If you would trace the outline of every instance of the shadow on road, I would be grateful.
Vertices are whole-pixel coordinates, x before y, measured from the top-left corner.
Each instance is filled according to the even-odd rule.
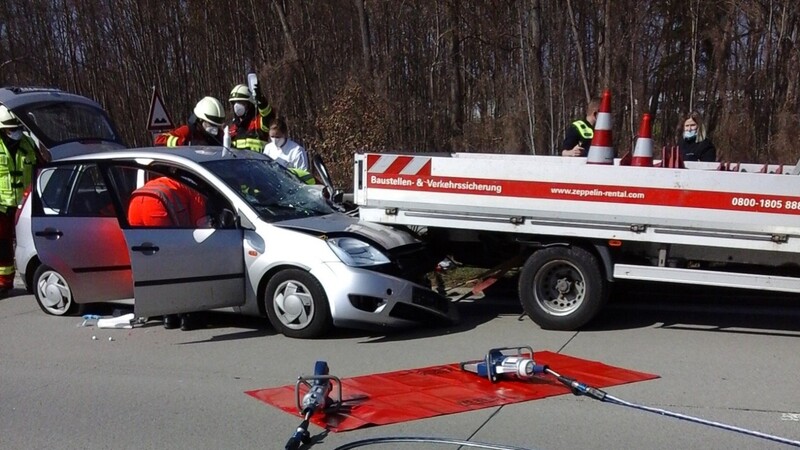
[[[701,331],[780,336],[800,336],[800,296],[794,294],[700,286],[623,281],[614,284],[609,302],[596,318],[579,331],[584,332],[597,332],[640,328],[685,329]],[[432,327],[403,330],[379,336],[369,336],[365,343],[407,340],[468,331],[499,316],[515,315],[533,327],[538,327],[524,312],[517,299],[516,280],[510,279],[486,289],[485,298],[464,301],[458,304],[462,322],[449,327]]]
[[[597,317],[579,331],[584,332],[597,332],[629,329],[652,328],[800,337],[800,295],[793,294],[699,286],[625,281],[614,283],[609,302]],[[456,303],[460,318],[457,324],[433,324],[404,329],[384,329],[369,331],[353,329],[334,329],[322,340],[359,339],[363,343],[374,343],[402,341],[467,332],[500,316],[513,316],[533,327],[538,327],[524,312],[518,300],[515,279],[508,279],[491,286],[482,298],[468,298]],[[197,314],[197,327],[205,329],[226,329],[226,333],[207,339],[185,342],[185,344],[257,338],[278,334],[265,318],[246,316],[229,312],[208,311]],[[113,304],[88,304],[86,313],[105,315],[118,315],[132,312],[132,308]],[[142,326],[161,326],[161,321],[155,317]]]
[[[616,284],[609,303],[597,318],[581,330],[586,332],[653,327],[668,329],[689,329],[703,331],[786,336],[800,336],[800,296],[784,293],[658,283],[626,282]]]

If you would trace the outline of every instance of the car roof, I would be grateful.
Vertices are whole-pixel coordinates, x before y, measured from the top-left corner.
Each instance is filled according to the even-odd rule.
[[[176,161],[183,159],[198,163],[229,159],[270,160],[270,158],[264,154],[247,150],[229,149],[218,146],[194,146],[162,147],[142,147],[80,155],[59,160],[59,162],[120,159],[147,158]]]
[[[13,87],[0,87],[0,103],[12,110],[21,106],[28,104],[55,101],[66,101],[85,104],[101,109],[103,109],[100,104],[90,99],[83,96],[62,91],[58,89],[38,87]]]

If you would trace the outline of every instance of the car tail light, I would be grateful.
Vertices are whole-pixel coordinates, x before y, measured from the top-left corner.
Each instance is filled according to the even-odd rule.
[[[16,211],[15,216],[15,225],[17,224],[21,215],[21,213],[26,202],[30,196],[31,188],[31,186],[28,186],[23,193],[22,200],[19,206]]]

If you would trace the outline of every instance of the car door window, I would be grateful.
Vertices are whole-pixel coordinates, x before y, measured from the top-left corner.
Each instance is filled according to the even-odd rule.
[[[167,167],[146,168],[134,166],[114,166],[109,172],[119,197],[119,203],[123,206],[128,226],[132,228],[230,228],[234,225],[219,219],[226,216],[221,211],[231,210],[230,203],[215,189],[202,180],[185,171]]]
[[[44,169],[38,180],[38,185],[41,201],[41,214],[48,216],[96,217],[115,217],[115,210],[108,190],[97,165],[93,164],[80,164],[78,165],[65,165]]]

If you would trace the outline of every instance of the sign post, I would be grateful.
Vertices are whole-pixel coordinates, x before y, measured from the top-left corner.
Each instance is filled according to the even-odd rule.
[[[147,130],[154,135],[159,132],[170,130],[175,128],[174,124],[169,115],[157,88],[154,85],[147,123]]]

